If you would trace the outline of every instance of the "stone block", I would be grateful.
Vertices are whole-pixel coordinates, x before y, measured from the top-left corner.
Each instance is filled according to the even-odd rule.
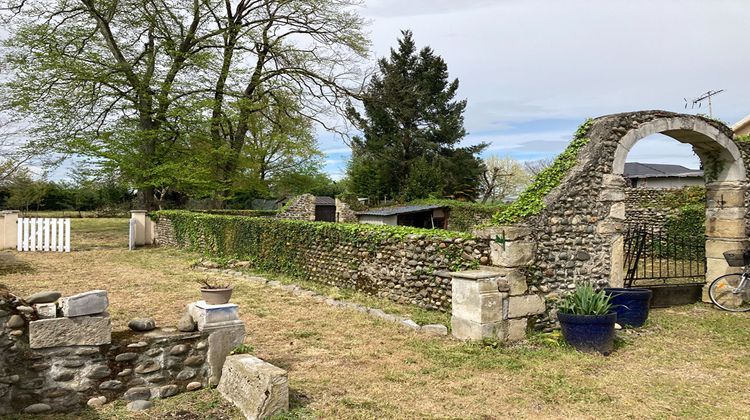
[[[480,292],[480,286],[483,280],[470,280],[458,278],[454,278],[452,282],[452,316],[480,323],[498,321],[502,318],[502,298],[501,294],[497,289],[496,282],[494,282],[494,290],[487,292]]]
[[[472,234],[477,238],[484,239],[494,240],[498,237],[503,238],[507,241],[514,241],[530,237],[533,231],[529,226],[523,225],[503,225],[499,226],[496,226],[480,228],[473,230]]]
[[[208,304],[204,301],[198,301],[188,305],[187,312],[195,322],[199,331],[210,330],[229,327],[242,324],[238,313],[239,309],[238,305],[229,303],[221,305],[212,305]]]
[[[75,317],[89,315],[100,314],[106,312],[108,305],[108,296],[106,291],[102,290],[95,290],[67,297],[60,298],[60,305],[61,311],[64,317]]]
[[[506,309],[505,319],[521,318],[540,314],[545,312],[546,308],[544,299],[538,295],[525,295],[523,296],[517,296],[509,297]]]
[[[623,222],[615,219],[609,219],[600,222],[596,224],[596,230],[598,234],[610,234],[619,233],[623,232],[624,228]]]
[[[741,239],[745,238],[745,223],[744,219],[723,219],[707,218],[706,223],[706,233],[707,237],[712,238]]]
[[[222,376],[217,389],[224,397],[238,407],[247,419],[264,419],[289,409],[288,384],[288,376],[286,371],[263,361],[251,355],[238,355],[228,357],[224,366]]]
[[[724,258],[723,253],[727,251],[747,249],[747,241],[743,239],[737,240],[707,239],[705,246],[705,253],[707,258]]]
[[[528,318],[521,318],[519,319],[510,319],[506,321],[506,340],[509,342],[515,342],[522,341],[526,339],[526,333],[528,325]]]
[[[29,323],[29,340],[31,349],[67,346],[93,346],[111,343],[111,325],[109,315],[103,316],[94,316],[71,318],[58,318],[33,321]]]
[[[481,323],[459,318],[453,316],[451,319],[451,332],[453,337],[463,340],[473,340],[471,341],[481,340],[485,338],[497,338],[502,328],[502,321],[490,323]]]
[[[532,263],[534,258],[534,254],[536,250],[536,243],[524,241],[511,241],[501,244],[491,241],[490,244],[490,259],[492,264],[501,267],[519,267],[528,265]]]
[[[612,287],[624,287],[624,270],[619,268],[624,266],[624,237],[621,235],[617,235],[615,239],[612,241],[611,250],[610,266],[615,268],[610,270],[610,274],[609,285]]]
[[[32,305],[37,313],[40,319],[56,318],[57,310],[57,305],[54,303],[40,303],[38,304],[34,304]]]
[[[714,207],[744,207],[745,204],[744,189],[738,188],[728,188],[730,189],[709,185],[706,192],[707,200],[707,207],[711,208]]]
[[[243,343],[245,336],[245,325],[241,323],[229,328],[224,328],[213,331],[209,336],[207,357],[210,371],[209,380],[209,384],[213,386],[218,384],[222,375],[222,371],[226,358],[235,348]]]
[[[610,218],[618,220],[626,220],[626,206],[625,202],[616,202],[611,205],[609,214]]]
[[[621,201],[625,200],[625,191],[621,188],[605,188],[600,191],[599,197],[599,201],[607,201],[612,202],[617,201]]]
[[[421,327],[421,331],[429,335],[444,336],[448,334],[448,330],[445,325],[437,324],[429,324]]]

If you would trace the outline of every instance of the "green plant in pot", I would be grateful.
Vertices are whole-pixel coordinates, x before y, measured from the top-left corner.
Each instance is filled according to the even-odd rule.
[[[580,351],[587,352],[596,352],[606,355],[610,354],[614,349],[615,326],[617,315],[612,309],[611,297],[603,290],[596,291],[590,284],[578,285],[573,292],[560,300],[557,306],[559,320],[563,336],[568,344]]]
[[[212,283],[207,280],[202,280],[200,289],[202,298],[207,304],[216,305],[225,304],[229,302],[234,288],[228,283],[224,284]]]

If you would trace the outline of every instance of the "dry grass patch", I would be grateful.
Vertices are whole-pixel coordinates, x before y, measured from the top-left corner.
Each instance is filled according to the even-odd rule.
[[[750,408],[745,401],[750,363],[750,315],[725,313],[704,305],[654,311],[647,328],[623,333],[617,351],[609,357],[581,354],[558,344],[554,337],[538,336],[525,345],[504,347],[492,342],[469,344],[446,339],[431,338],[353,311],[334,308],[305,297],[295,297],[283,291],[222,276],[236,284],[235,301],[248,328],[247,344],[253,347],[255,355],[288,370],[294,410],[283,418],[549,418],[652,418],[699,417],[732,418],[750,417]],[[167,249],[141,249],[128,253],[119,221],[87,220],[74,221],[73,236],[89,246],[70,254],[17,253],[17,259],[28,263],[35,272],[5,274],[0,281],[23,294],[50,288],[72,293],[100,287],[109,290],[114,327],[121,328],[133,316],[153,316],[162,327],[176,323],[186,303],[198,298],[198,280],[207,276],[188,268],[199,256]],[[132,418],[236,418],[237,413],[212,391],[206,390],[156,402],[156,408]],[[99,411],[85,411],[87,418],[131,418],[119,402]],[[180,409],[182,417],[172,417]]]

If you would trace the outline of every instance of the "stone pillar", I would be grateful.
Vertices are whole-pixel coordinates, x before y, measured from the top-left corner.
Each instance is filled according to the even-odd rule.
[[[609,207],[609,212],[608,217],[597,223],[596,230],[597,234],[607,237],[610,245],[610,250],[611,254],[609,260],[610,272],[609,285],[612,287],[622,287],[624,283],[624,238],[623,234],[625,218],[626,218],[625,191],[624,189],[626,185],[624,178],[618,174],[603,174],[603,187],[599,194],[598,200],[604,205]]]
[[[147,233],[147,210],[131,210],[131,219],[134,219],[136,221],[135,228],[135,246],[142,246],[147,243],[146,239]]]
[[[0,249],[16,249],[18,242],[18,237],[17,224],[19,211],[15,210],[7,210],[1,212],[2,218],[0,221]]]
[[[454,336],[461,339],[478,340],[485,338],[494,338],[504,342],[519,341],[525,339],[529,317],[544,313],[546,309],[544,300],[540,295],[529,294],[524,268],[533,262],[536,246],[531,229],[524,225],[510,225],[482,229],[473,232],[478,238],[489,239],[490,243],[492,266],[480,270],[452,273],[452,328]]]
[[[745,228],[746,211],[744,198],[746,187],[744,183],[736,182],[715,182],[707,184],[706,223],[706,281],[707,285],[717,277],[722,275],[741,271],[740,267],[729,267],[722,253],[729,250],[738,250],[747,248],[747,240]],[[703,300],[708,303],[707,287],[704,287]]]

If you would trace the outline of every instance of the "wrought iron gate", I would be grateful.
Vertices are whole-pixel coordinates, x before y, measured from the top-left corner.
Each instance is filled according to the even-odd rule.
[[[665,232],[651,227],[634,225],[627,228],[624,237],[625,267],[625,286],[630,287],[669,284],[705,284],[706,259],[705,254],[705,237],[701,235],[693,236],[681,235]]]

